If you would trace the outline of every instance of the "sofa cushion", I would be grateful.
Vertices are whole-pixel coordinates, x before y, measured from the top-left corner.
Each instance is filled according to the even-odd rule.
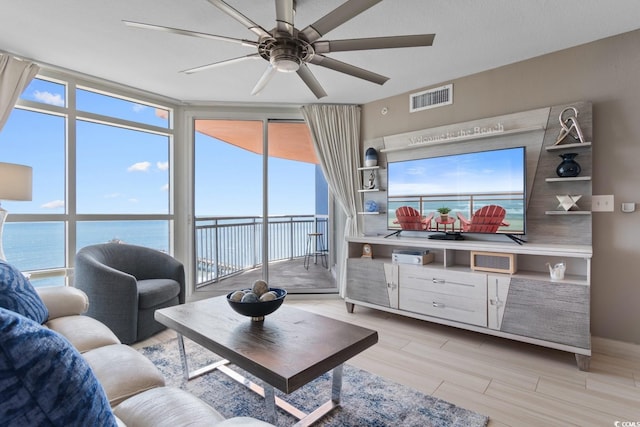
[[[9,264],[4,261],[0,260],[0,307],[13,311],[41,324],[47,320],[48,316],[48,312],[47,308],[40,297],[37,293],[28,279],[15,267]]]
[[[0,308],[0,390],[0,418],[2,425],[13,426],[116,426],[116,421],[104,391],[89,366],[68,341],[56,333],[14,312]]]
[[[75,315],[55,318],[48,321],[45,326],[61,334],[81,353],[107,345],[120,344],[120,341],[114,333],[104,324],[87,316]]]
[[[127,425],[134,425],[138,427],[171,427],[188,425],[192,427],[200,426],[205,427],[212,426],[223,420],[223,416],[203,401],[183,390],[171,387],[160,387],[142,393],[128,399],[114,408],[114,414]]]
[[[180,294],[180,284],[176,281],[172,279],[146,279],[137,281],[138,295],[139,298],[138,305],[140,309],[145,309],[154,307],[160,305],[169,301],[176,297]]]
[[[90,366],[106,392],[110,405],[114,407],[129,398],[150,389],[165,385],[164,377],[151,361],[129,346],[120,344],[101,347],[85,352],[83,356]]]

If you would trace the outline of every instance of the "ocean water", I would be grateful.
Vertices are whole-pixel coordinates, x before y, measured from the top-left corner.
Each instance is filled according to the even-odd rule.
[[[7,261],[24,271],[60,268],[65,267],[65,222],[31,222],[29,223],[5,223],[3,237],[3,247]],[[169,221],[92,221],[78,222],[77,229],[76,249],[89,245],[107,242],[113,240],[120,240],[127,243],[150,247],[159,250],[168,251],[169,245]]]
[[[243,219],[229,219],[218,228],[207,231],[200,230],[196,241],[199,257],[204,257],[198,262],[199,273],[206,276],[229,274],[259,264],[262,258],[261,247],[256,239],[261,233],[262,225],[254,221]],[[32,223],[7,223],[4,230],[3,245],[7,261],[23,271],[65,268],[65,224],[61,222],[34,222]],[[76,250],[88,245],[116,241],[144,246],[167,252],[169,248],[169,221],[84,221],[77,224]],[[312,231],[320,231],[326,233],[326,221],[305,218],[270,221],[270,237],[269,254],[271,260],[287,259],[304,255],[307,234]],[[35,286],[64,285],[64,276],[31,280]],[[214,259],[218,265],[211,264]]]

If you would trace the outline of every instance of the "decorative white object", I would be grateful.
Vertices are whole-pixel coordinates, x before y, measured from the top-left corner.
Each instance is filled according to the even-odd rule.
[[[0,200],[30,201],[32,198],[32,167],[22,165],[0,162]],[[8,212],[0,206],[0,259],[7,261],[3,250],[2,239],[3,228]]]
[[[560,144],[568,135],[572,138],[574,142],[585,143],[585,139],[582,131],[577,119],[578,115],[578,110],[574,107],[567,107],[559,114],[559,121],[562,128],[554,145]],[[569,116],[564,114],[569,111]]]
[[[574,208],[579,209],[577,203],[582,196],[583,195],[555,195],[559,202],[558,208],[563,208],[566,212]]]
[[[552,267],[550,263],[546,263],[547,267],[548,265],[551,281],[556,281],[563,280],[566,268],[566,264],[565,262],[561,262],[559,263],[558,263],[553,266]]]

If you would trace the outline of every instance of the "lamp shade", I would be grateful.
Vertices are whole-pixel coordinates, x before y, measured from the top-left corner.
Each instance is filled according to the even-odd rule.
[[[32,200],[32,167],[23,165],[0,162],[0,200],[5,200],[28,201]]]

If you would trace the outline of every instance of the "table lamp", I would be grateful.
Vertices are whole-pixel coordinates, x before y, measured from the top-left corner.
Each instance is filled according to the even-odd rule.
[[[0,200],[5,200],[28,201],[32,200],[32,167],[16,164],[0,162]],[[3,250],[2,239],[3,228],[8,212],[0,206],[0,259],[6,261],[6,258]]]

